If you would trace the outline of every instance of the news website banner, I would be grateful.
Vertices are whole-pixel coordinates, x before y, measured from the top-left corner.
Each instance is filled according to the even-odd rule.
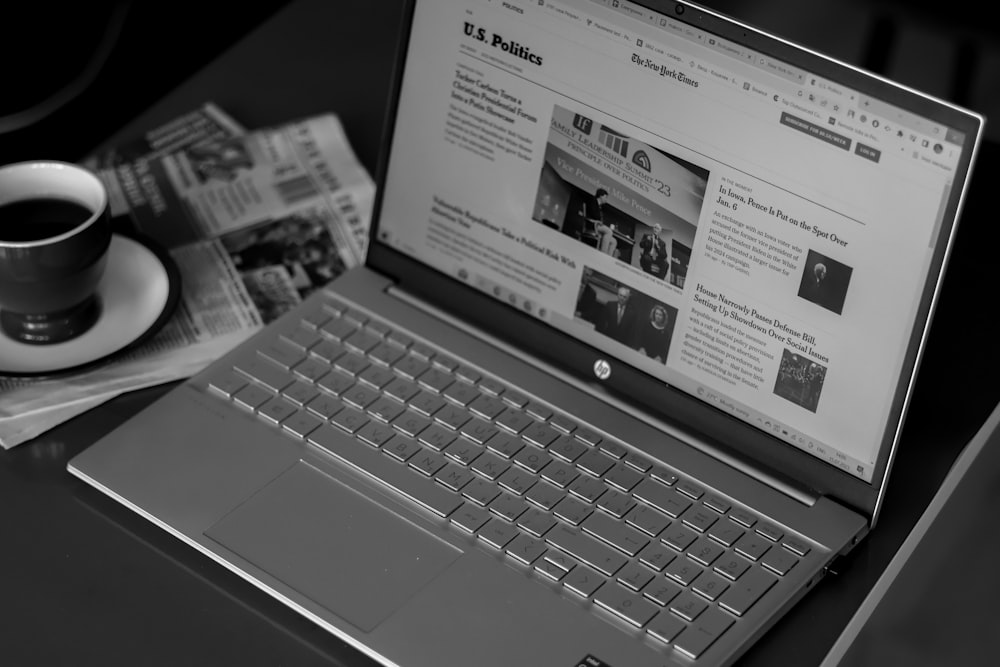
[[[483,2],[463,8],[448,0],[419,4],[399,112],[407,131],[396,131],[379,237],[399,249],[732,414],[833,465],[870,481],[944,203],[955,171],[962,137],[916,118],[900,120],[894,108],[704,32],[624,3],[555,1]]]

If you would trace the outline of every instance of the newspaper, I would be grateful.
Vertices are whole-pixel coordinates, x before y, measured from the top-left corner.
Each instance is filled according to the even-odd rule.
[[[97,171],[108,190],[111,214],[165,247],[178,267],[183,288],[177,310],[162,330],[140,346],[90,371],[47,379],[0,377],[0,446],[11,448],[121,393],[188,377],[302,300],[306,295],[364,259],[375,184],[356,158],[336,115],[326,114],[248,133],[211,103],[147,134],[139,141],[84,160],[83,164]]]

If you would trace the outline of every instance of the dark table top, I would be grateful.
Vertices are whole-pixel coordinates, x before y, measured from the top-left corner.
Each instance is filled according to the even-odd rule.
[[[10,451],[0,451],[0,649],[4,665],[148,665],[369,665],[370,661],[333,636],[134,513],[66,473],[66,461],[169,389],[170,385],[125,394]],[[742,665],[819,664],[859,608],[929,502],[957,456],[997,403],[1000,386],[994,380],[1000,367],[992,330],[991,254],[997,240],[987,193],[998,164],[997,146],[987,144],[983,149],[922,367],[879,525],[834,577],[827,577],[745,655]],[[316,0],[293,3],[109,139],[111,145],[212,100],[251,129],[330,111],[338,112],[360,161],[374,174],[389,89],[400,2],[332,3]],[[999,577],[991,571],[982,573],[995,589]]]

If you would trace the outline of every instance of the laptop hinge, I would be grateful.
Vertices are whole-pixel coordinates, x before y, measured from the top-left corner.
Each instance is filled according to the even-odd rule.
[[[514,357],[527,360],[531,365],[569,385],[594,397],[626,414],[634,415],[654,428],[698,449],[703,452],[752,477],[804,505],[811,507],[818,501],[818,495],[768,473],[721,451],[705,440],[698,438],[667,422],[653,414],[617,398],[600,385],[584,382],[551,364],[511,345],[480,328],[461,320],[397,285],[390,285],[386,290],[388,294],[405,302],[434,317]]]

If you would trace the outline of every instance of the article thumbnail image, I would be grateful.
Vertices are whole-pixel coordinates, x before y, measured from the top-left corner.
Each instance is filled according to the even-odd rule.
[[[200,184],[204,184],[211,180],[218,180],[230,182],[236,179],[242,171],[252,169],[254,162],[243,137],[233,137],[224,139],[206,141],[184,149],[183,152]]]
[[[317,210],[304,210],[286,217],[223,235],[220,239],[266,323],[280,315],[315,289],[325,284],[345,270],[345,266],[321,212]]]
[[[593,325],[595,331],[632,349],[659,363],[665,364],[677,316],[677,309],[589,267],[584,267],[580,284],[575,311],[576,318]]]
[[[594,121],[587,116],[556,106],[553,114],[533,212],[534,220],[575,240],[597,252],[613,257],[661,280],[683,287],[697,225],[703,206],[709,171]]]
[[[808,359],[801,355],[793,352],[786,348],[783,351],[773,393],[812,412],[816,412],[825,379],[826,367]]]
[[[810,249],[804,267],[799,289],[798,296],[837,314],[841,314],[844,304],[852,272],[852,268],[814,250]]]

